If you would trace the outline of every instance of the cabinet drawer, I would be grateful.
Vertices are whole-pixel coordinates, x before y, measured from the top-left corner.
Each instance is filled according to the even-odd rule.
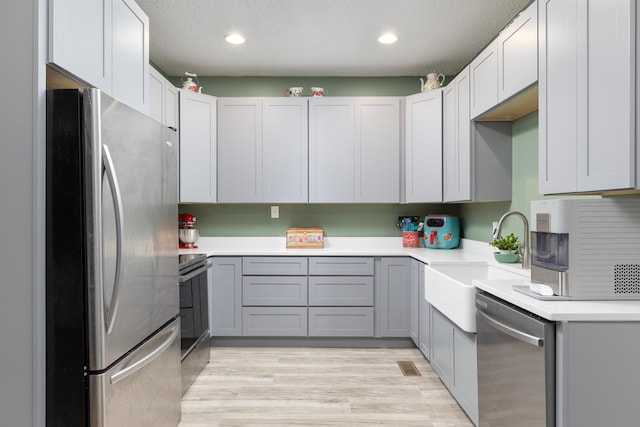
[[[344,277],[334,276],[313,276],[309,278],[309,306],[373,306],[373,276],[348,276]]]
[[[243,336],[307,336],[307,307],[243,307]]]
[[[363,276],[374,274],[374,263],[373,258],[369,257],[309,257],[309,275],[342,276],[348,275]]]
[[[298,276],[307,275],[307,257],[244,257],[242,271],[243,275],[296,275]]]
[[[307,277],[293,276],[243,276],[243,306],[307,306]]]
[[[309,336],[338,337],[373,337],[373,307],[309,307]]]

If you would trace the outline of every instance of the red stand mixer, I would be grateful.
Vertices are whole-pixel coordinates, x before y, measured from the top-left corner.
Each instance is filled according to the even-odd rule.
[[[178,216],[179,224],[179,248],[187,249],[198,248],[195,244],[199,237],[199,230],[194,227],[197,219],[194,215],[187,213],[183,213]]]

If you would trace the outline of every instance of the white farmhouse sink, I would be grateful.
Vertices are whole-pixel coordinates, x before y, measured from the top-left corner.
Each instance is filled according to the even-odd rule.
[[[491,265],[450,265],[429,265],[425,270],[425,299],[433,306],[464,330],[472,333],[476,333],[475,310],[475,287],[472,283],[473,280],[498,279],[522,279],[522,276]]]

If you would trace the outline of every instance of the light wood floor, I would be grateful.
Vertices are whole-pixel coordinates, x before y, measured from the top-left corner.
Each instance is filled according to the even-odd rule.
[[[292,348],[212,348],[210,362],[185,395],[182,402],[182,421],[179,427],[252,426],[375,426],[469,427],[473,425],[434,373],[418,349],[346,349]],[[403,376],[396,361],[412,360],[422,376]]]

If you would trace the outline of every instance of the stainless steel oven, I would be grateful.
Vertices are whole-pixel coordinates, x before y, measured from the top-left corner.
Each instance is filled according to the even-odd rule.
[[[541,426],[555,426],[555,322],[548,321],[484,292],[479,292],[476,297],[479,427]]]
[[[184,395],[190,386],[208,362],[210,353],[210,335],[208,309],[208,270],[212,265],[208,263],[206,254],[185,254],[179,256],[180,315],[181,321],[181,349],[182,383],[182,394]]]

